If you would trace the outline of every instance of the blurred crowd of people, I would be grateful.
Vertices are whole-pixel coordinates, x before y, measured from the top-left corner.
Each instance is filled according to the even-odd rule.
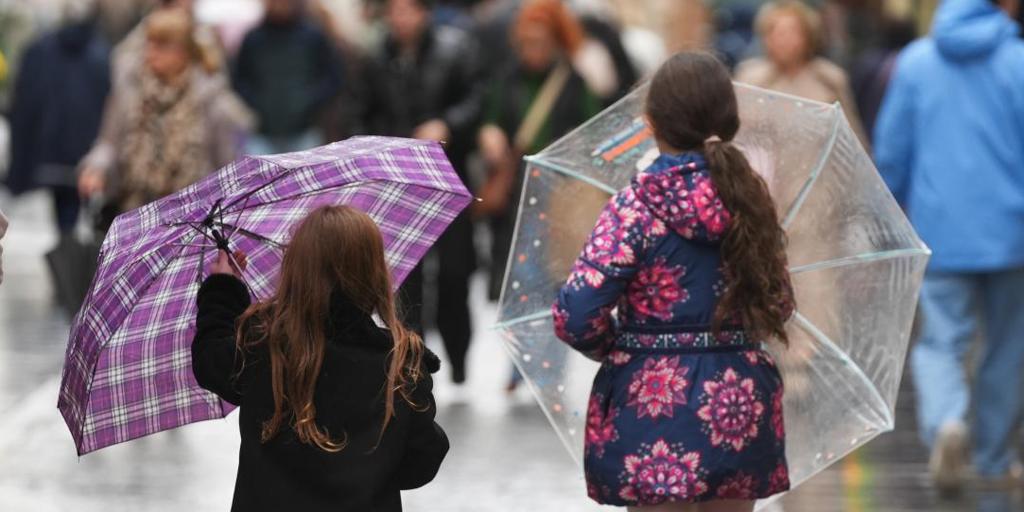
[[[455,383],[467,379],[466,357],[473,331],[469,291],[471,278],[480,267],[488,270],[490,300],[497,300],[510,247],[522,176],[521,157],[539,151],[618,99],[675,50],[695,48],[714,50],[735,70],[736,80],[824,102],[838,102],[866,148],[872,147],[873,130],[901,50],[925,27],[937,2],[684,0],[635,2],[624,0],[238,0],[261,13],[244,29],[200,17],[204,1],[174,0],[143,3],[65,0],[60,22],[31,37],[15,36],[27,23],[14,7],[0,1],[0,26],[10,27],[0,38],[0,82],[12,133],[6,184],[14,195],[42,187],[53,194],[57,230],[68,237],[80,223],[83,210],[101,232],[117,214],[183,188],[244,153],[261,154],[302,150],[360,133],[442,140],[456,170],[481,200],[457,220],[403,287],[408,323],[419,330],[436,327],[445,345]],[[897,130],[891,120],[878,122],[889,139]],[[892,155],[888,140],[878,154]],[[141,16],[135,27],[121,21]]]

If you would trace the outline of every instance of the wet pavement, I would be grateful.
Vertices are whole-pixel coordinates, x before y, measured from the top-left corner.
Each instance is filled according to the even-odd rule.
[[[13,223],[4,244],[5,282],[0,288],[0,511],[179,511],[199,512],[228,510],[231,500],[238,444],[236,414],[108,448],[80,458],[56,408],[57,391],[67,334],[67,318],[53,304],[53,293],[41,255],[56,242],[50,224],[48,198],[37,193],[14,202],[0,197],[0,204]],[[566,512],[602,510],[587,500],[582,477],[526,390],[507,396],[504,389],[510,366],[497,337],[484,328],[494,320],[494,308],[485,302],[482,278],[474,287],[476,336],[472,350],[469,383],[460,389],[447,383],[446,374],[438,377],[439,420],[453,441],[452,450],[436,481],[424,488],[404,494],[405,509],[411,511],[549,511]],[[982,493],[973,491],[956,500],[941,500],[928,485],[925,453],[915,436],[911,397],[905,381],[897,417],[898,431],[884,435],[792,493],[773,508],[787,512],[950,511],[1008,512],[1024,510],[1024,491]]]

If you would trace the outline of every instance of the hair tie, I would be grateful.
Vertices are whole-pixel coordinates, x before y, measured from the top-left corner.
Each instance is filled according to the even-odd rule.
[[[722,142],[722,139],[717,135],[712,135],[705,139],[704,144],[707,145],[713,143],[718,143]]]

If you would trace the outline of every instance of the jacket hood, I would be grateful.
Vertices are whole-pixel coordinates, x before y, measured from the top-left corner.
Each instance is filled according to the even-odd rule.
[[[712,181],[705,158],[697,152],[690,152],[677,155],[660,155],[654,163],[634,178],[633,187],[637,199],[651,210],[652,214],[681,236],[690,240],[706,243],[715,243],[723,237],[730,225],[731,215],[725,208]]]
[[[940,52],[947,58],[957,60],[965,60],[983,57],[992,53],[1001,43],[1018,35],[1019,26],[989,0],[944,0],[937,13],[932,29],[932,35]]]

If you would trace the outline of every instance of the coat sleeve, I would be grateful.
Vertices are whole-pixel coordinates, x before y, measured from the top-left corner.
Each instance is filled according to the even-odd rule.
[[[399,488],[403,490],[419,488],[434,479],[449,449],[449,441],[443,429],[435,422],[436,406],[432,393],[432,379],[428,373],[418,384],[413,396],[414,403],[427,406],[421,412],[413,409],[411,425],[404,454],[396,478]]]
[[[631,200],[632,192],[628,189],[613,198],[603,210],[580,256],[575,263],[566,284],[561,289],[552,309],[556,336],[589,358],[600,361],[611,351],[615,330],[613,309],[624,296],[629,283],[637,272],[637,263],[642,257],[646,244],[645,226],[637,219],[642,217]]]
[[[876,164],[884,180],[899,203],[905,206],[910,190],[911,173],[913,164],[913,142],[915,135],[913,103],[914,93],[911,73],[907,70],[905,59],[900,58],[894,70],[875,124],[873,145]]]
[[[232,275],[216,274],[206,279],[200,288],[197,300],[197,330],[192,346],[192,367],[197,383],[203,388],[213,392],[226,401],[241,406],[243,391],[237,384],[241,379],[241,360],[236,355],[236,346],[237,320],[248,307],[250,303],[248,291],[244,284]]]
[[[479,59],[479,49],[475,41],[467,40],[460,45],[461,51],[452,76],[449,79],[449,83],[459,91],[450,97],[459,99],[454,103],[448,106],[443,113],[443,119],[454,137],[471,137],[482,115],[486,85],[486,81],[481,77],[482,69]]]

